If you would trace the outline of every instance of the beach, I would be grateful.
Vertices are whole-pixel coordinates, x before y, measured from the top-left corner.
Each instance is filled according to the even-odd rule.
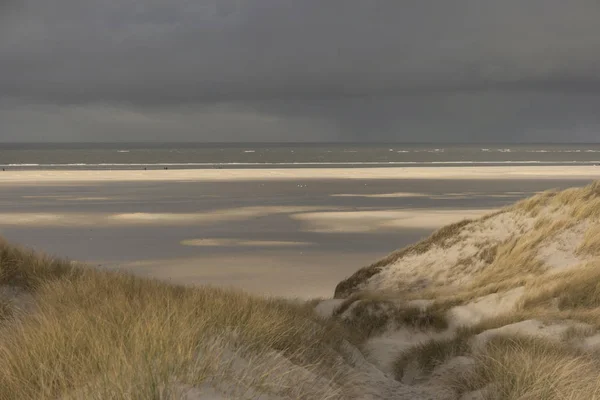
[[[513,165],[501,166],[466,166],[454,167],[445,165],[437,167],[415,167],[339,168],[267,168],[245,169],[241,168],[223,169],[199,169],[123,170],[42,170],[3,171],[0,184],[32,184],[40,182],[49,183],[110,182],[136,182],[181,181],[191,182],[206,181],[214,182],[233,181],[343,179],[371,179],[375,180],[398,179],[475,179],[595,179],[600,176],[600,166],[593,165],[565,166],[517,166]]]
[[[105,268],[117,268],[141,275],[192,285],[234,286],[253,293],[300,298],[331,297],[335,284],[354,272],[393,251],[425,237],[437,228],[465,218],[475,218],[543,190],[584,185],[600,177],[600,167],[590,166],[488,166],[480,167],[341,168],[185,170],[119,171],[5,171],[0,174],[0,234],[15,243]]]

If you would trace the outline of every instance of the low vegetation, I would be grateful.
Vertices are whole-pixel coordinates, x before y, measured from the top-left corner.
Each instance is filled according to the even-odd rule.
[[[530,338],[522,336],[499,336],[491,340],[483,351],[475,356],[476,366],[472,372],[459,377],[453,384],[459,393],[485,389],[483,397],[491,399],[559,399],[588,400],[600,398],[600,360],[596,357],[568,346],[538,338]]]
[[[369,296],[359,295],[348,301],[344,302],[339,308],[335,310],[333,316],[338,318],[353,332],[361,337],[363,341],[386,330],[402,327],[409,327],[415,329],[441,331],[449,327],[445,313],[432,308],[426,309],[405,304],[374,295]]]
[[[403,352],[397,359],[394,364],[394,373],[397,380],[402,380],[406,368],[411,364],[418,369],[421,374],[427,374],[432,372],[434,368],[443,364],[454,357],[470,355],[471,351],[471,347],[470,343],[474,336],[488,330],[497,328],[528,319],[528,315],[521,313],[510,314],[488,319],[471,327],[459,327],[450,338],[431,340],[417,344]]]
[[[354,340],[341,325],[317,318],[311,308],[282,300],[256,298],[240,292],[210,288],[184,288],[120,273],[104,272],[41,256],[1,243],[0,248],[1,284],[19,285],[34,294],[35,311],[18,318],[3,321],[0,335],[0,399],[45,399],[68,398],[160,399],[177,398],[176,393],[184,387],[201,387],[205,384],[220,386],[240,399],[253,392],[274,393],[285,398],[340,398],[345,385],[343,343]],[[2,316],[10,316],[10,306],[1,302]],[[244,359],[248,365],[239,367]]]

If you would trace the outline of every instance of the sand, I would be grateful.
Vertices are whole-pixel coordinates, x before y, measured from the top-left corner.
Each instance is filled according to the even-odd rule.
[[[538,191],[558,186],[571,186],[590,178],[600,170],[592,167],[443,167],[430,168],[286,169],[103,171],[0,171],[0,233],[11,241],[43,251],[104,267],[119,266],[143,275],[185,283],[233,286],[256,293],[296,297],[330,297],[336,284],[360,268],[396,249],[417,241],[439,227],[464,218],[473,218]]]
[[[465,219],[477,218],[493,211],[489,209],[478,209],[474,210],[466,209],[426,210],[413,208],[401,210],[349,211],[305,213],[292,214],[292,218],[302,222],[304,227],[311,232],[325,233],[340,232],[350,233],[367,232],[405,228],[435,229],[451,223]]]
[[[363,265],[377,258],[376,254],[370,253],[360,254],[334,254],[316,250],[308,251],[302,246],[294,252],[281,247],[277,247],[272,250],[268,249],[245,252],[240,255],[206,254],[201,254],[196,257],[165,259],[158,259],[118,263],[114,267],[133,272],[137,275],[154,278],[185,285],[204,285],[239,288],[251,294],[302,299],[306,300],[316,298],[331,297],[335,286],[343,276],[348,274],[359,265]],[[345,269],[339,265],[346,265]]]
[[[600,177],[600,167],[596,166],[480,166],[478,167],[431,167],[389,168],[318,168],[262,169],[247,169],[155,170],[145,171],[123,170],[75,171],[3,171],[0,175],[0,184],[28,183],[33,184],[41,182],[48,183],[55,183],[135,181],[229,181],[270,180],[333,179],[533,179],[596,179]]]
[[[286,247],[307,246],[314,245],[315,243],[292,241],[278,241],[256,240],[242,240],[218,238],[207,238],[205,239],[190,239],[182,241],[181,244],[185,246],[210,247],[242,246],[243,247]]]

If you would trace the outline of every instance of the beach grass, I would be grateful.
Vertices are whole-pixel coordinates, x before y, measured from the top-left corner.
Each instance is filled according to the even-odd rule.
[[[481,353],[476,355],[476,366],[471,373],[460,376],[454,383],[454,387],[460,392],[467,392],[484,389],[484,399],[558,399],[591,400],[600,398],[600,360],[592,355],[565,345],[538,338],[530,338],[522,336],[499,336],[492,339]]]
[[[340,398],[345,377],[341,371],[343,346],[354,338],[342,325],[318,318],[309,306],[283,300],[254,297],[239,291],[206,287],[200,288],[182,287],[121,273],[101,271],[40,255],[1,242],[0,247],[1,284],[21,286],[34,296],[34,310],[18,318],[10,318],[10,304],[1,303],[0,311],[5,318],[0,328],[0,399],[110,398],[121,399],[177,398],[175,393],[183,387],[201,387],[206,384],[226,386],[236,399],[253,392],[275,393],[293,398]],[[319,377],[321,384],[313,384],[315,377]]]

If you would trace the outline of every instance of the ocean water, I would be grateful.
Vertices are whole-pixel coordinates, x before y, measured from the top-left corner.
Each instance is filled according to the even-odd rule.
[[[600,144],[580,144],[574,145],[552,144],[495,144],[437,145],[411,144],[246,144],[241,143],[215,144],[180,144],[0,144],[0,167],[8,170],[57,169],[141,169],[230,168],[369,167],[401,166],[406,167],[416,166],[521,165],[589,165],[600,164]]]

